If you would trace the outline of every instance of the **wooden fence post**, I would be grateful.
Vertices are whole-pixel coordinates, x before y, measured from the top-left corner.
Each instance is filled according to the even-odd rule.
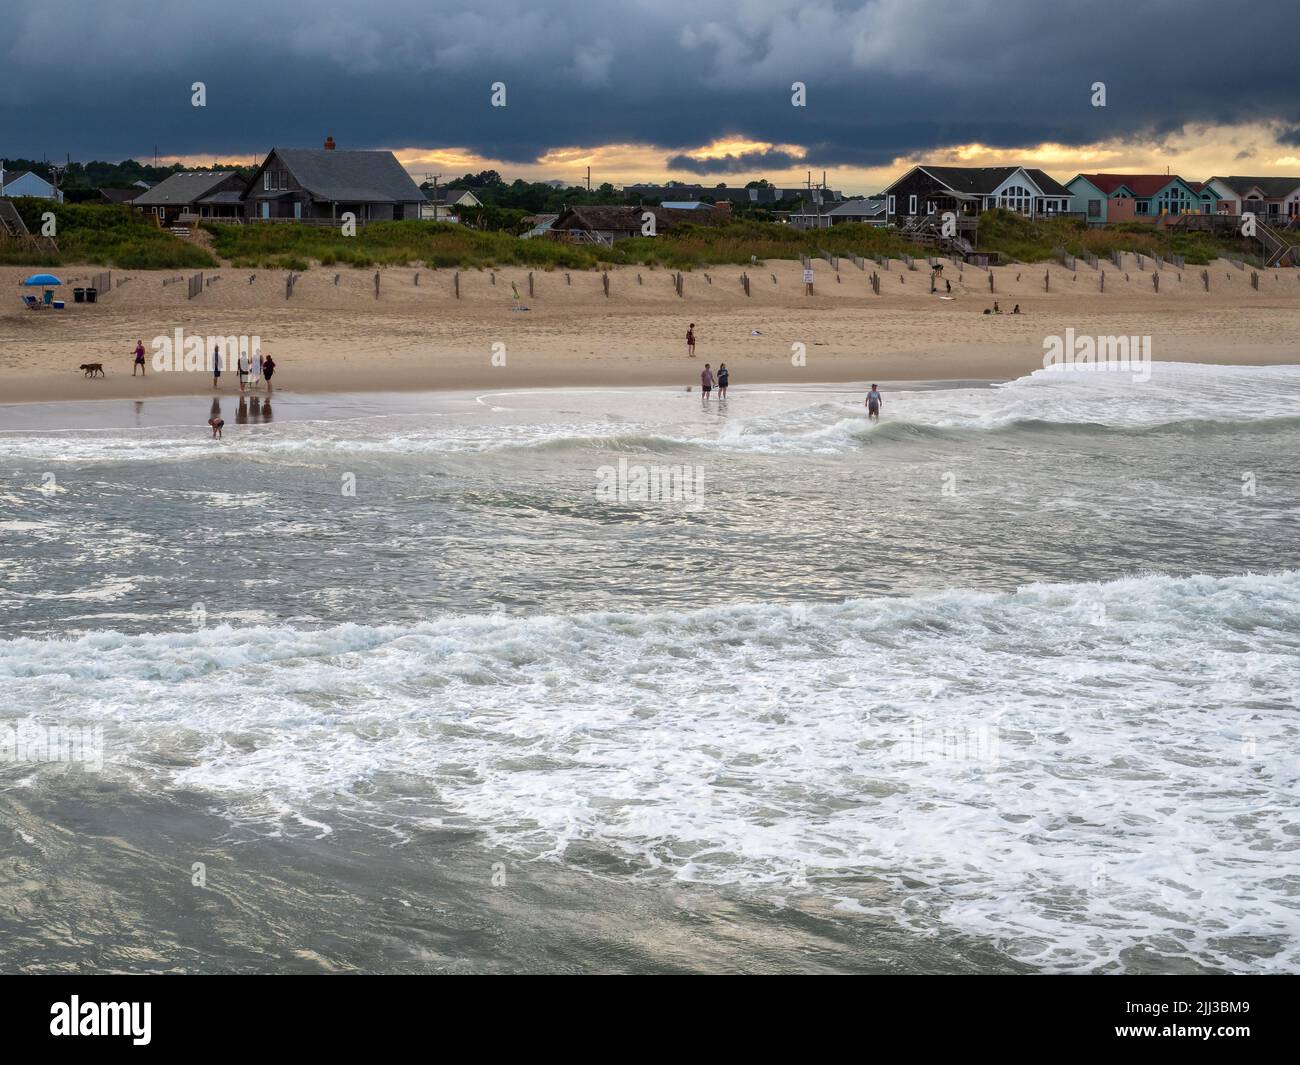
[[[603,289],[605,297],[609,298],[609,280],[608,271],[602,273],[602,277]]]
[[[374,278],[375,294],[375,298],[379,300],[380,294],[380,274],[377,269]]]
[[[534,275],[531,270],[528,275],[528,289],[530,300],[534,295]]]
[[[460,297],[459,270],[454,273],[454,284],[455,298],[459,299]]]

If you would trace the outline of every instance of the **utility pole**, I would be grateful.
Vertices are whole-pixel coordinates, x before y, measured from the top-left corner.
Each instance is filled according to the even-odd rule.
[[[586,187],[588,194],[590,194],[591,188],[591,169],[589,165],[586,169]]]

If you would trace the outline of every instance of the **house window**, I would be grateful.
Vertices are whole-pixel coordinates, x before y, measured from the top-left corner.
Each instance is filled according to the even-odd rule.
[[[263,177],[264,181],[263,185],[264,191],[271,191],[271,171],[264,171]]]
[[[896,200],[895,195],[891,194],[887,196],[887,213],[891,215],[896,214]]]
[[[911,194],[909,197],[909,207],[908,214],[914,216],[917,212],[917,208],[918,198],[916,194]]]
[[[1088,199],[1087,213],[1089,218],[1099,218],[1101,215],[1101,201],[1098,199]]]
[[[1033,202],[1032,194],[1024,186],[1014,185],[1003,189],[999,198],[999,206],[1023,214],[1030,214]]]
[[[933,201],[927,201],[927,214],[932,215],[936,213],[936,203]]]
[[[1190,199],[1184,189],[1174,188],[1162,193],[1158,201],[1158,213],[1175,215],[1184,213],[1190,210]]]

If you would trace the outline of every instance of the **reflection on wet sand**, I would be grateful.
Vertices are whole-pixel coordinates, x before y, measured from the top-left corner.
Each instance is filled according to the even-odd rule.
[[[255,424],[271,422],[273,413],[270,398],[263,399],[256,396],[240,396],[235,418],[237,424]]]

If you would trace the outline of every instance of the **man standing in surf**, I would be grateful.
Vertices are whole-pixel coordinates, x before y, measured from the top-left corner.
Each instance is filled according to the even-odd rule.
[[[695,344],[694,323],[690,323],[686,336],[686,340],[688,351],[688,357],[695,357]]]
[[[877,385],[873,383],[870,391],[867,395],[865,403],[868,411],[869,420],[878,420],[880,411],[883,401]]]

